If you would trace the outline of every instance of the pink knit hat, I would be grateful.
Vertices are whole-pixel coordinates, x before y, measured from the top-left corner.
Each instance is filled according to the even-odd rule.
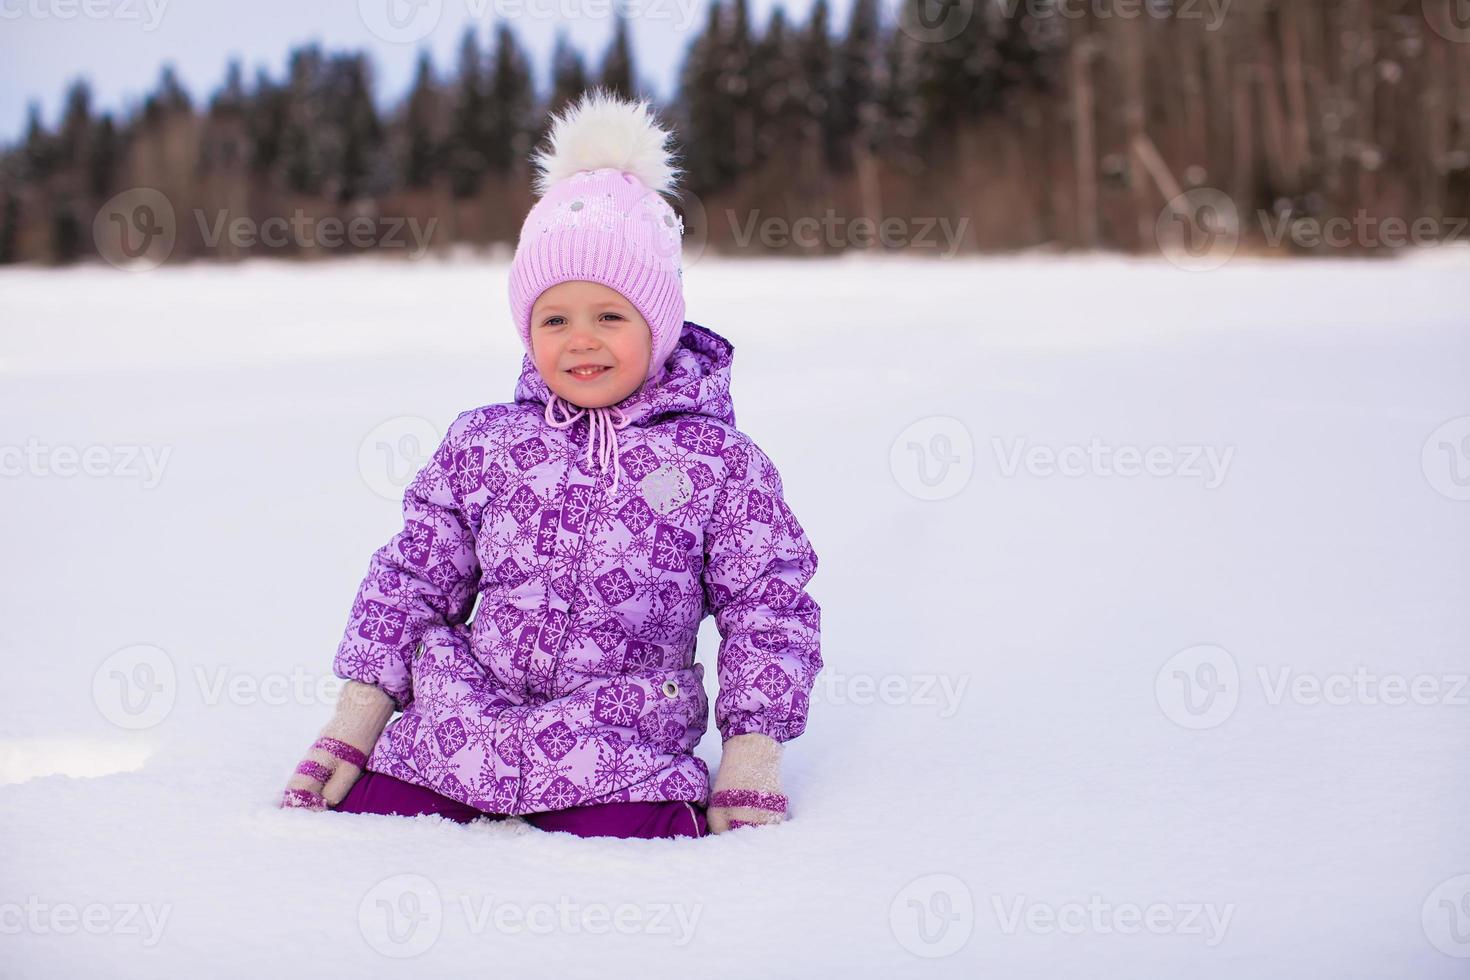
[[[525,219],[510,269],[510,302],[513,317],[528,355],[532,353],[530,320],[533,304],[545,289],[568,280],[589,280],[616,289],[638,310],[650,327],[652,338],[650,362],[645,380],[654,377],[677,345],[685,316],[681,262],[683,222],[662,195],[673,192],[677,171],[665,146],[673,135],[658,126],[646,102],[628,102],[601,90],[593,90],[553,121],[549,152],[539,152],[532,158],[539,171],[533,188],[540,197]]]

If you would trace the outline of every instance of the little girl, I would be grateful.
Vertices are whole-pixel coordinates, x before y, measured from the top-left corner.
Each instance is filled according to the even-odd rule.
[[[586,836],[693,837],[785,819],[788,805],[779,783],[781,744],[802,734],[820,659],[820,606],[805,590],[819,562],[801,525],[784,501],[781,475],[766,454],[737,427],[730,392],[733,345],[683,316],[680,219],[662,196],[675,186],[666,132],[647,107],[596,90],[553,121],[550,152],[535,154],[537,202],[524,222],[510,272],[511,312],[526,351],[513,401],[464,411],[404,493],[404,528],[372,556],[332,668],[346,683],[334,716],[293,774],[280,805],[361,813],[436,814],[461,822],[516,814],[535,827]],[[724,748],[715,782],[694,750],[707,728],[708,700],[695,650],[699,623],[711,613],[719,626],[717,724]]]

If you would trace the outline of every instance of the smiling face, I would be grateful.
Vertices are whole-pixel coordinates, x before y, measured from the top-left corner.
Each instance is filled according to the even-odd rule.
[[[531,311],[530,333],[535,367],[552,391],[566,401],[584,408],[597,408],[615,404],[639,388],[646,379],[651,355],[652,336],[649,326],[630,301],[614,289],[595,282],[577,280],[558,283],[540,294]]]

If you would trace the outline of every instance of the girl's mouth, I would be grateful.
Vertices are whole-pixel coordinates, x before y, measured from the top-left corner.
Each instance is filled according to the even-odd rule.
[[[592,380],[600,377],[607,371],[612,369],[606,366],[592,366],[592,367],[569,369],[567,373],[579,380]]]

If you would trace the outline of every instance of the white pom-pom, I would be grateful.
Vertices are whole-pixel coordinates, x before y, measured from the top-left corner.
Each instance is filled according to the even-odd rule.
[[[647,102],[627,101],[599,88],[586,93],[556,118],[549,134],[550,150],[536,152],[531,160],[539,171],[533,180],[536,196],[544,195],[551,185],[580,171],[612,167],[628,172],[657,193],[670,193],[681,170],[673,166],[671,153],[665,148],[674,135],[659,126]]]

